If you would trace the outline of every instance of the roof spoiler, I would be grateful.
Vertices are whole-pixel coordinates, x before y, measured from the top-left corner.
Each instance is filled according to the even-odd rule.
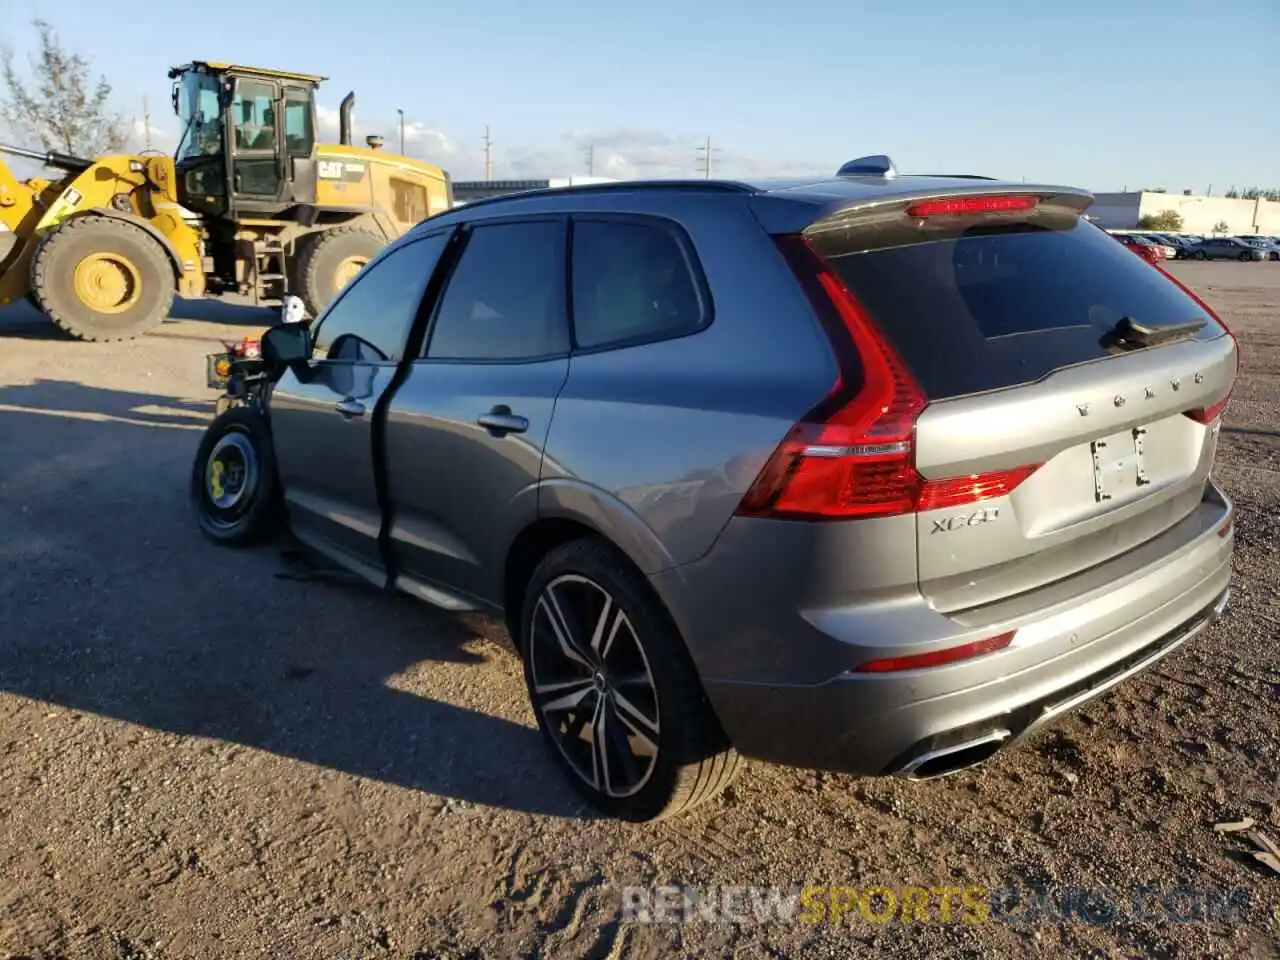
[[[817,194],[816,201],[798,202],[784,194],[761,194],[751,198],[750,204],[754,214],[768,233],[777,235],[871,223],[890,228],[905,216],[907,208],[921,202],[972,197],[1035,197],[1038,216],[1055,211],[1064,216],[1078,217],[1086,212],[1095,198],[1087,191],[1066,186],[996,182],[977,180],[959,181],[943,186],[932,184],[917,186],[912,177],[903,177],[894,181],[897,188],[891,191],[858,192],[848,197]],[[1009,211],[1014,215],[1023,215],[1018,211]]]

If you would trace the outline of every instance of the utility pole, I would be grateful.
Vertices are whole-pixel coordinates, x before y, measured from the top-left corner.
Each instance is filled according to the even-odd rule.
[[[405,155],[405,115],[403,109],[396,109],[399,116],[399,152],[401,156]]]
[[[591,144],[586,147],[586,157],[589,177],[594,175],[594,145]]]
[[[144,145],[144,149],[148,150],[152,149],[151,129],[148,98],[144,95],[143,100]]]
[[[704,178],[709,179],[711,173],[713,162],[713,154],[719,150],[719,148],[713,148],[711,144],[711,138],[709,134],[705,139],[705,144],[697,147],[697,152],[702,154],[701,160],[703,165]]]
[[[485,152],[485,181],[490,183],[492,170],[492,141],[490,135],[490,127],[486,126],[483,140]]]

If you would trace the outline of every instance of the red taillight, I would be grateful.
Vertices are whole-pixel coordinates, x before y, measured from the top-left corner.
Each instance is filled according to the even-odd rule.
[[[1185,411],[1185,415],[1205,425],[1210,424],[1224,412],[1229,402],[1229,396],[1208,407],[1197,408]]]
[[[1227,537],[1232,533],[1233,521],[1229,520],[1219,529],[1218,534],[1219,538],[1225,539]]]
[[[891,672],[934,667],[971,659],[1007,648],[1014,638],[1016,630],[999,635],[975,641],[955,647],[926,653],[867,661],[855,668],[855,672]]]
[[[1041,464],[1023,466],[1010,470],[965,477],[922,481],[918,501],[918,509],[923,511],[960,505],[1007,495],[1033,473]]]
[[[1033,196],[971,196],[929,200],[916,203],[907,208],[906,215],[919,218],[944,215],[957,215],[1022,211],[1034,208],[1038,203],[1038,198]]]
[[[739,514],[813,520],[897,515],[1003,496],[1028,477],[1035,467],[957,478],[925,481],[914,468],[914,424],[927,402],[920,387],[859,302],[803,237],[784,237],[778,244],[822,319],[840,354],[857,353],[860,369],[843,368],[827,398],[792,429],[773,454],[739,505]]]
[[[1201,308],[1211,318],[1220,325],[1232,341],[1235,349],[1235,368],[1233,372],[1232,384],[1226,396],[1211,406],[1185,411],[1186,415],[1200,423],[1208,425],[1224,412],[1229,402],[1235,380],[1239,372],[1240,356],[1239,341],[1226,323],[1195,292],[1167,271],[1165,275]]]
[[[1224,332],[1231,338],[1236,349],[1236,366],[1235,375],[1239,370],[1239,341],[1230,328],[1212,308],[1190,288],[1172,274],[1166,272],[1165,276],[1189,297],[1212,319],[1223,328]]]

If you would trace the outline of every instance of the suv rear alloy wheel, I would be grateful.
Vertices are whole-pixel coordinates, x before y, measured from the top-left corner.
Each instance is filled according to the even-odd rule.
[[[554,549],[539,565],[526,592],[520,637],[527,685],[541,731],[576,789],[605,814],[631,821],[655,820],[682,812],[719,793],[731,782],[741,764],[711,711],[686,650],[670,619],[639,573],[607,543],[585,538]]]

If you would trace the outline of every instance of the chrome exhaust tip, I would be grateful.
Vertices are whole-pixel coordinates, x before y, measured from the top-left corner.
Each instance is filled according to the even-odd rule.
[[[914,759],[897,771],[896,776],[915,781],[931,780],[950,775],[975,766],[988,759],[1002,748],[1012,735],[1008,729],[997,729],[977,738],[927,752]]]

